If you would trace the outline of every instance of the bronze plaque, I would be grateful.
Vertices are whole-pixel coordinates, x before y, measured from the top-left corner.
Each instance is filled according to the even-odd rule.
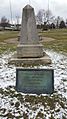
[[[26,93],[37,94],[49,94],[53,93],[54,89],[54,70],[52,69],[34,69],[36,68],[32,69],[30,69],[26,68],[28,69],[21,68],[17,68],[16,71],[16,90],[20,92]]]

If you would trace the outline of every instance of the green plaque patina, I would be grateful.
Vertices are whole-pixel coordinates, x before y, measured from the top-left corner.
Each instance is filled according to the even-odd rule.
[[[46,94],[44,93],[48,94],[53,93],[54,89],[54,70],[52,69],[29,69],[17,68],[16,71],[16,90],[24,93],[30,93],[35,94],[33,93],[38,94]]]

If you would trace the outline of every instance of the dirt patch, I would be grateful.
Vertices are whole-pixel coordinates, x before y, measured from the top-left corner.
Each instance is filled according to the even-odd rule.
[[[48,42],[56,40],[56,39],[51,38],[47,37],[41,37],[40,43],[41,42]]]
[[[18,38],[10,38],[12,39],[8,39],[3,42],[5,42],[9,44],[18,44],[19,43]]]
[[[10,38],[12,39],[8,39],[3,42],[5,42],[11,44],[9,43],[14,44],[18,44],[19,43],[18,38]],[[40,40],[40,42],[48,42],[56,40],[55,39],[47,37],[41,37]]]
[[[6,45],[6,43],[4,42],[0,42],[0,45]]]

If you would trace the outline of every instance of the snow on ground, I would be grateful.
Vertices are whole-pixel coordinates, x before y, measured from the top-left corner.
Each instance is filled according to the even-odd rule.
[[[55,90],[53,94],[49,95],[43,95],[45,94],[39,95],[27,95],[20,93],[16,92],[15,88],[16,80],[16,67],[12,65],[13,66],[9,66],[8,64],[8,60],[10,56],[11,58],[12,52],[11,54],[7,53],[1,55],[0,58],[0,119],[67,119],[67,56],[62,54],[47,50],[46,49],[46,53],[51,57],[52,61],[52,64],[48,66],[51,67],[54,69],[54,84]],[[39,66],[43,68],[49,67],[47,66]]]

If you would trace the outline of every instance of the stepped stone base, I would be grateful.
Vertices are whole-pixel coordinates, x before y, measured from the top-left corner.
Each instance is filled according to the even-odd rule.
[[[44,65],[51,64],[51,60],[49,56],[45,53],[44,52],[44,56],[39,58],[17,58],[17,54],[16,54],[10,59],[9,60],[9,64],[13,64],[17,66],[31,66]]]
[[[25,45],[18,45],[17,48],[17,57],[20,58],[27,58],[30,57],[28,58],[32,57],[30,58],[39,57],[43,57],[43,45],[39,44],[32,44],[28,45],[29,44]]]

